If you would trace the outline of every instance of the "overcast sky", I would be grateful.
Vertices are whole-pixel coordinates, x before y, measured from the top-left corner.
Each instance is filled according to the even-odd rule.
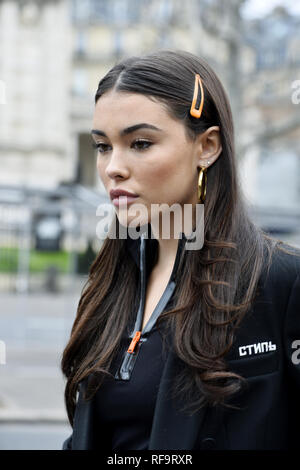
[[[252,18],[259,17],[263,16],[272,10],[274,7],[279,5],[284,6],[288,9],[291,14],[300,15],[300,1],[298,0],[248,0],[244,8],[244,13],[246,17]]]

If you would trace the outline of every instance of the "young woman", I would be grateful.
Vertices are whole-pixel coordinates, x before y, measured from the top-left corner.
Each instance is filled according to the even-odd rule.
[[[247,212],[237,175],[232,116],[226,93],[216,74],[205,61],[188,52],[163,50],[139,57],[127,58],[113,67],[100,82],[97,90],[92,135],[97,150],[97,171],[114,205],[116,237],[107,237],[90,269],[88,282],[83,290],[70,338],[62,356],[62,370],[67,379],[65,394],[66,407],[73,434],[63,443],[63,449],[131,450],[268,449],[286,449],[298,445],[300,434],[300,251],[268,236],[252,222]],[[174,228],[169,237],[162,236],[159,212],[150,212],[155,205],[193,207],[192,229],[195,224],[196,206],[204,207],[202,247],[195,249],[186,249],[191,234],[179,229],[182,238],[176,238]],[[145,209],[137,225],[129,208],[138,203]],[[129,231],[131,221],[140,237],[118,237],[120,227]]]

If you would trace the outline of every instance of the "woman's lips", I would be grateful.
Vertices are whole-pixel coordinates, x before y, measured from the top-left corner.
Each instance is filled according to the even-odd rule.
[[[119,197],[115,197],[112,201],[112,202],[115,206],[128,205],[130,204],[138,198],[138,196],[130,196],[120,195]]]

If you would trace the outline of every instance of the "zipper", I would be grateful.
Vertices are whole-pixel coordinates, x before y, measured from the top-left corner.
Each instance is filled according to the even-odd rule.
[[[176,258],[170,278],[165,290],[162,295],[150,318],[142,331],[142,323],[145,303],[146,287],[146,244],[145,237],[142,233],[141,237],[140,250],[140,271],[141,275],[140,298],[140,302],[134,327],[129,337],[131,341],[128,348],[124,353],[121,365],[115,375],[115,379],[122,380],[130,380],[131,374],[142,344],[147,341],[147,335],[151,330],[157,319],[164,310],[170,299],[175,289],[176,285],[175,281],[173,280],[179,260],[180,254],[183,248],[183,242],[178,248]],[[182,242],[181,238],[178,243]]]
[[[137,345],[140,339],[141,333],[141,331],[136,331],[136,332],[133,338],[127,351],[129,353],[133,353],[136,345]]]

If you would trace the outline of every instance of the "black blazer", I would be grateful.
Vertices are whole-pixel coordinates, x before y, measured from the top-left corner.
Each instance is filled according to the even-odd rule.
[[[178,402],[170,400],[170,382],[183,365],[172,350],[170,350],[163,372],[158,393],[149,445],[149,450],[193,450],[210,449],[223,450],[290,449],[299,447],[300,441],[300,257],[293,256],[278,252],[274,255],[269,273],[262,274],[258,287],[258,295],[251,308],[244,318],[235,336],[234,344],[226,357],[229,369],[245,377],[247,381],[247,386],[230,400],[230,404],[238,406],[238,409],[207,406],[190,416],[177,411]],[[101,443],[99,439],[101,432],[101,423],[96,422],[93,401],[84,402],[81,396],[86,383],[82,382],[80,388],[74,419],[73,433],[63,444],[63,450],[95,449],[101,451]],[[139,264],[139,256],[136,247],[136,241],[129,240],[129,248],[135,260]],[[158,241],[151,239],[150,245]],[[295,250],[300,256],[300,250]],[[98,436],[98,443],[94,440]]]

